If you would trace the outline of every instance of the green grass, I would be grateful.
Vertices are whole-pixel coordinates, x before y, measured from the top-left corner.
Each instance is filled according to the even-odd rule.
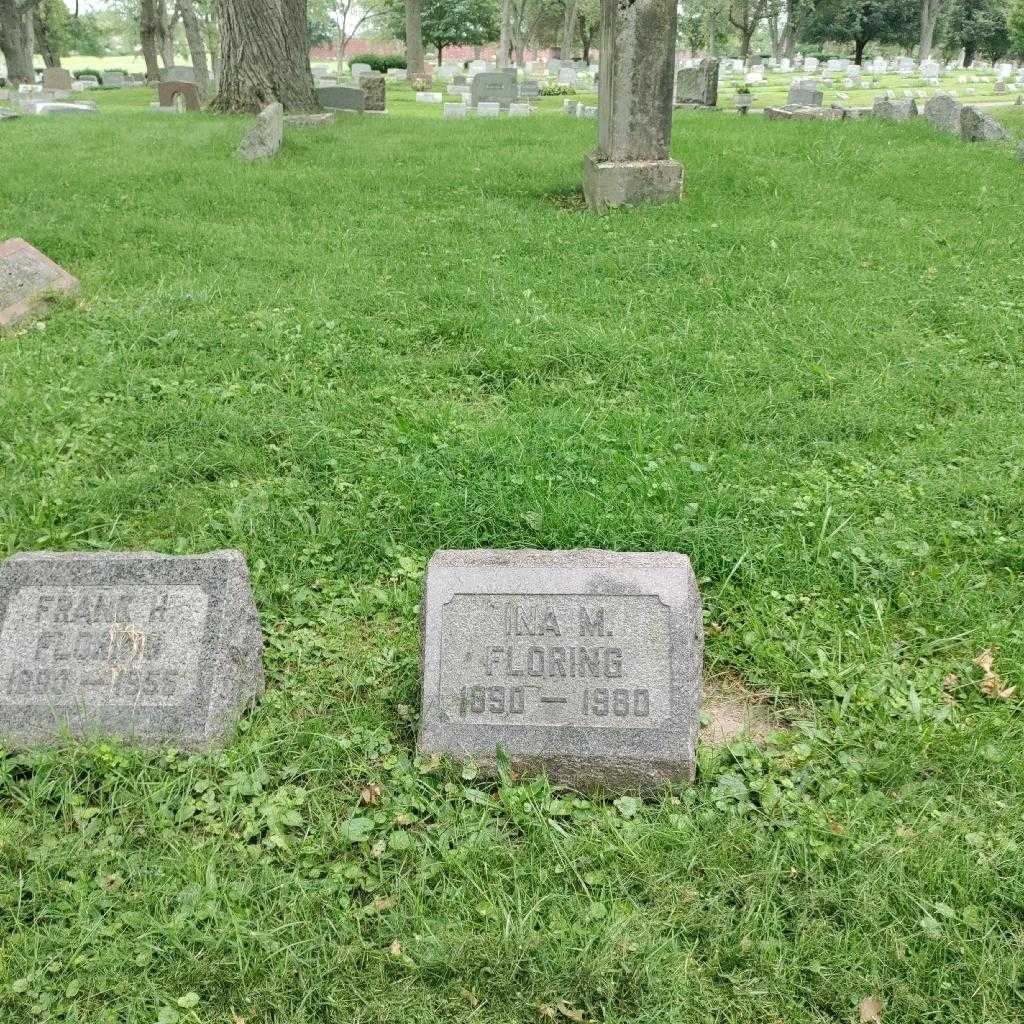
[[[147,754],[105,746],[0,761],[0,1020],[19,1022],[535,1022],[563,1009],[603,1023],[856,1021],[861,999],[882,996],[886,1022],[1008,1022],[1024,1015],[1021,705],[984,698],[976,655],[990,647],[1006,686],[1021,686],[1024,622],[1021,168],[1009,147],[965,146],[918,123],[797,124],[680,113],[672,147],[686,168],[687,196],[677,205],[593,217],[580,210],[581,157],[594,146],[595,124],[552,115],[520,120],[448,122],[396,90],[388,118],[341,118],[331,128],[290,132],[275,161],[245,167],[232,156],[246,120],[149,115],[146,89],[95,94],[105,112],[95,119],[22,119],[4,125],[3,234],[25,237],[82,279],[81,296],[0,343],[0,550],[142,548],[178,553],[238,546],[250,562],[267,641],[268,692],[235,740],[217,756]],[[418,700],[418,593],[424,562],[439,545],[676,549],[692,556],[707,605],[709,678],[738,677],[793,725],[772,746],[703,753],[699,783],[679,797],[644,803],[585,801],[535,782],[495,784],[412,759]]]

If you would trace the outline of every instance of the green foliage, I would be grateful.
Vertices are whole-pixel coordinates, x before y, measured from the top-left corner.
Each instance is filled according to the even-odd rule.
[[[979,54],[993,60],[1002,58],[1011,48],[1011,39],[1007,19],[1007,8],[1004,0],[954,0],[943,25],[945,45],[965,49],[965,61],[970,65]]]
[[[1014,0],[1009,10],[1007,21],[1007,26],[1012,48],[1018,56],[1024,58],[1024,0]]]
[[[421,0],[422,38],[425,46],[438,51],[448,46],[465,45],[482,45],[497,38],[499,34],[498,16],[499,10],[495,0]],[[385,6],[384,23],[389,34],[398,39],[405,40],[405,5],[403,0],[393,0]]]
[[[103,118],[6,123],[0,221],[80,277],[83,291],[3,338],[0,356],[0,553],[42,549],[244,550],[266,637],[267,691],[225,751],[190,756],[102,744],[0,757],[0,1021],[114,1024],[535,1021],[857,1021],[862,999],[881,996],[887,1021],[1019,1021],[1024,930],[1021,858],[1024,465],[1022,337],[1020,170],[1009,147],[963,145],[923,124],[803,124],[680,111],[672,149],[689,176],[684,203],[593,217],[554,199],[576,190],[594,126],[557,115],[558,98],[528,122],[448,123],[396,85],[384,120],[353,118],[288,138],[274,163],[244,167],[234,156],[246,119],[149,116],[147,89],[97,93]],[[674,796],[596,798],[415,756],[423,564],[439,545],[680,549],[692,555],[704,595],[709,689],[734,679],[781,717],[786,729],[760,746],[702,747],[697,785]],[[986,648],[1014,697],[990,700],[976,656]]]
[[[353,58],[353,62],[368,64],[372,70],[383,73],[390,69],[395,68],[403,69],[407,67],[407,61],[405,56],[400,54],[387,54],[365,53]]]
[[[859,61],[867,44],[871,42],[910,44],[914,41],[919,27],[920,13],[918,0],[818,0],[801,34],[801,41],[824,43],[848,41],[855,44],[855,57]]]

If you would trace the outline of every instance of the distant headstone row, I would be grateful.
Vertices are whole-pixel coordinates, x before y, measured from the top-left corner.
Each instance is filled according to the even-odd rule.
[[[693,779],[701,697],[703,634],[700,597],[689,561],[678,553],[626,554],[603,551],[477,551],[438,551],[428,565],[422,604],[422,716],[417,748],[494,768],[503,751],[517,771],[545,771],[556,781],[588,788],[650,790]],[[196,556],[168,556],[151,553],[35,553],[16,555],[0,564],[0,743],[16,746],[51,745],[64,739],[115,736],[130,742],[204,750],[226,741],[240,715],[263,691],[262,636],[244,557],[235,550]]]

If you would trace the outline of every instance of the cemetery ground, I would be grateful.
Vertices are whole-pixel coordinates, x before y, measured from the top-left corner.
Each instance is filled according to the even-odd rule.
[[[82,291],[0,341],[0,554],[39,549],[244,550],[267,637],[268,690],[233,742],[217,754],[144,753],[106,743],[59,753],[10,753],[0,764],[0,1018],[6,1021],[190,1022],[872,1021],[1013,1022],[1024,1011],[1021,667],[1024,623],[1021,169],[1009,147],[965,145],[923,123],[778,123],[719,114],[677,113],[673,147],[688,176],[681,204],[594,217],[581,211],[580,159],[593,147],[595,124],[563,117],[457,123],[395,94],[388,118],[342,117],[326,129],[290,130],[275,160],[246,166],[233,157],[246,120],[148,114],[148,90],[91,93],[104,110],[98,118],[22,119],[4,125],[3,234],[23,236],[82,280]],[[684,551],[693,559],[705,601],[708,688],[756,702],[781,728],[769,741],[702,748],[697,784],[671,798],[602,800],[413,757],[419,681],[417,608],[423,568],[434,548],[482,546]]]

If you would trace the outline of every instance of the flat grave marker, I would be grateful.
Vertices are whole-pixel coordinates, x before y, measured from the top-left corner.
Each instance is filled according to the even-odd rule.
[[[688,558],[676,553],[620,553],[604,551],[436,551],[428,566],[422,603],[422,715],[418,746],[422,752],[448,755],[494,769],[500,747],[517,770],[546,771],[553,780],[587,789],[651,791],[693,778],[702,684],[703,630],[700,596]]]
[[[65,737],[116,736],[146,745],[166,743],[197,751],[216,745],[229,734],[241,709],[254,700],[263,689],[262,636],[244,558],[238,551],[219,551],[199,556],[167,556],[154,553],[25,553],[0,562],[0,744],[17,746],[56,745]]]
[[[28,315],[47,294],[52,291],[71,292],[78,288],[79,281],[22,238],[12,238],[0,244],[0,329],[12,325]]]

